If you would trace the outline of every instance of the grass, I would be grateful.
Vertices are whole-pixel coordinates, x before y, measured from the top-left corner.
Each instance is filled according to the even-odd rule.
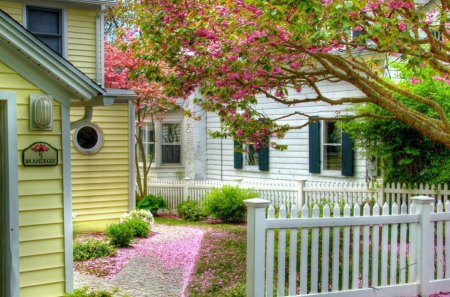
[[[246,225],[218,223],[192,222],[170,218],[155,217],[155,222],[159,224],[163,224],[171,226],[194,226],[207,228],[207,232],[203,239],[195,270],[191,278],[189,285],[189,297],[202,297],[211,296],[218,297],[245,297],[246,253]]]

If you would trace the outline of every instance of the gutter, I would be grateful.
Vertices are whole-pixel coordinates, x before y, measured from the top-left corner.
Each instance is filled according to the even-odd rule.
[[[92,121],[93,113],[93,106],[85,106],[84,109],[84,117],[74,122],[71,122],[70,125],[70,129],[73,130],[83,126],[87,125]]]

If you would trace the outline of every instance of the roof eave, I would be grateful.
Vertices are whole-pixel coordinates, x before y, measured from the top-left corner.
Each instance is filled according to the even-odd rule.
[[[78,95],[79,99],[89,100],[98,95],[102,95],[106,93],[104,89],[98,85],[77,68],[62,57],[56,53],[52,51],[43,43],[19,24],[9,17],[7,14],[0,10],[0,38],[5,40],[19,51],[20,51],[36,63],[40,67],[55,77],[66,87],[72,90],[72,92]]]

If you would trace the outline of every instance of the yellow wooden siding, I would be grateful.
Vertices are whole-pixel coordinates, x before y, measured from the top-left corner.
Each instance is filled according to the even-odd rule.
[[[67,31],[68,60],[90,77],[92,79],[96,80],[96,16],[98,11],[94,9],[85,9],[69,7],[67,13],[67,22],[68,26]]]
[[[103,107],[94,107],[92,122],[98,125],[104,133],[104,144],[100,151],[92,156],[79,153],[72,145],[72,184],[73,210],[76,214],[74,229],[79,231],[88,229],[89,225],[96,229],[103,227],[112,220],[118,220],[121,215],[128,211],[129,183],[129,149],[128,144],[129,138],[128,106],[123,104]],[[71,122],[83,117],[83,108],[71,108]]]
[[[20,297],[34,296],[62,296],[64,292],[65,282],[64,264],[63,190],[62,186],[63,182],[62,167],[61,163],[53,167],[23,167],[21,158],[23,150],[35,141],[45,141],[58,149],[60,154],[59,161],[61,158],[61,105],[54,100],[54,131],[29,131],[29,99],[31,94],[44,93],[5,65],[0,62],[0,91],[16,91],[18,114],[17,126],[18,132],[18,140],[19,216],[20,290]],[[4,8],[4,0],[0,6]]]
[[[22,3],[21,1],[10,1],[0,0],[0,8],[8,14],[17,21],[17,22],[22,23],[23,18]]]

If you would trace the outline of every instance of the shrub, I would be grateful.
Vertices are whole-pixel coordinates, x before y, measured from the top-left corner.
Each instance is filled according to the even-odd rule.
[[[177,212],[179,216],[183,219],[190,221],[197,221],[202,220],[207,217],[204,211],[198,202],[194,201],[185,201],[178,204],[177,208]]]
[[[139,218],[135,218],[124,221],[122,224],[128,225],[131,230],[134,237],[148,237],[148,236],[150,232],[150,228],[148,224],[146,222]]]
[[[118,293],[119,289],[113,289],[112,291],[104,290],[94,290],[88,288],[88,287],[84,287],[81,289],[75,289],[74,292],[65,294],[64,297],[112,297],[116,296],[114,294]],[[124,294],[120,296],[123,297],[132,297],[128,294]]]
[[[103,241],[93,239],[89,239],[82,242],[75,242],[73,246],[73,255],[75,261],[84,261],[86,260],[115,255],[116,251],[114,247]]]
[[[122,223],[117,223],[119,224],[112,224],[108,226],[105,233],[108,238],[110,238],[110,244],[111,244],[117,247],[128,247],[131,242],[134,236],[133,237],[133,232],[130,226],[126,224]]]
[[[245,221],[246,208],[242,200],[258,197],[258,193],[252,190],[242,189],[236,187],[228,186],[224,186],[220,189],[215,188],[206,195],[204,203],[205,209],[207,213],[224,220],[230,222],[241,222]]]
[[[131,219],[140,219],[147,223],[150,226],[148,227],[152,227],[154,223],[154,218],[152,214],[149,210],[139,209],[141,210],[133,210],[133,211],[129,213],[124,213],[126,214],[122,215],[120,221],[123,222],[124,222]]]
[[[167,209],[167,203],[163,198],[162,196],[158,195],[159,196],[152,195],[148,195],[143,198],[139,201],[137,205],[137,209],[149,210],[153,215],[156,215],[159,209]]]

